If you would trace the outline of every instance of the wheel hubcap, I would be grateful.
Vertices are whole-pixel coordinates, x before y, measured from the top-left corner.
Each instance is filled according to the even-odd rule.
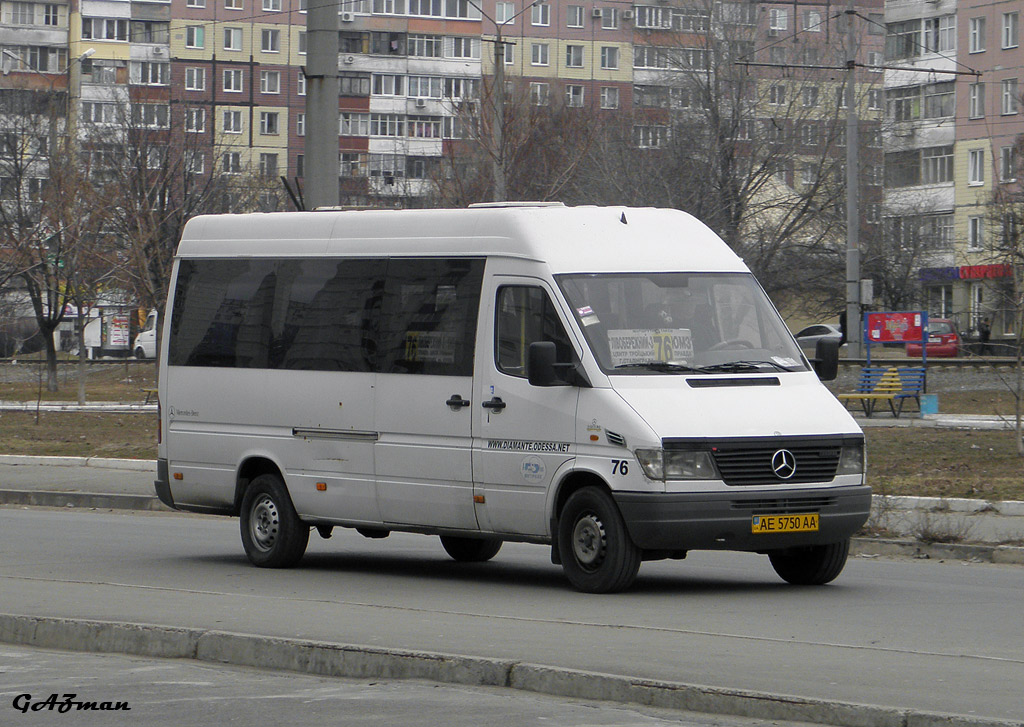
[[[592,570],[603,560],[606,546],[606,539],[604,527],[600,520],[592,514],[582,516],[577,522],[573,531],[572,543],[575,558],[580,565]]]
[[[263,551],[271,550],[278,536],[280,522],[279,513],[275,502],[268,496],[261,496],[252,508],[250,523],[250,532],[255,546]]]

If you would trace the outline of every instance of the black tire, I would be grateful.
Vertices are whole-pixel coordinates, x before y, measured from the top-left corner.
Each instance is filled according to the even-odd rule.
[[[795,585],[824,585],[838,577],[846,563],[849,550],[849,539],[841,542],[825,545],[789,549],[769,552],[770,561],[777,574],[788,583]]]
[[[135,358],[138,360],[145,360],[146,358],[144,349],[140,346],[135,349]]]
[[[484,562],[493,558],[502,547],[503,541],[495,538],[471,538],[448,536],[440,536],[441,544],[450,557],[459,562]]]
[[[612,499],[604,490],[590,486],[578,490],[569,497],[559,518],[557,538],[563,569],[570,583],[578,590],[590,593],[608,593],[624,590],[634,582],[641,562],[641,550],[633,543],[618,509]]]
[[[284,568],[295,566],[302,557],[307,547],[311,527],[299,519],[283,482],[276,475],[265,474],[257,477],[248,486],[242,501],[240,520],[241,537],[246,554],[251,563],[259,567]]]

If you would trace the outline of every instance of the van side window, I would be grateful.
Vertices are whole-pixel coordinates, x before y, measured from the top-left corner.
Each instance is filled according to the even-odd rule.
[[[527,376],[526,366],[529,344],[538,341],[550,341],[556,343],[556,361],[569,362],[574,360],[575,352],[553,305],[543,288],[532,286],[502,286],[497,292],[495,359],[497,369],[509,375],[523,378]]]
[[[374,352],[372,342],[368,342],[370,319],[383,287],[384,260],[181,260],[171,319],[169,363],[173,365],[242,368],[276,368],[339,371],[371,371]]]
[[[484,259],[411,259],[391,258],[388,263],[378,334],[380,344],[378,372],[383,373],[413,373],[433,375],[472,376],[473,359]]]

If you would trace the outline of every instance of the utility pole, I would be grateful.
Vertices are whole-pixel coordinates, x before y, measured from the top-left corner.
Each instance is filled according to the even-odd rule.
[[[854,24],[856,13],[853,0],[849,0],[846,12],[847,25],[846,42],[847,47],[845,93],[847,106],[846,129],[846,210],[847,232],[846,259],[846,315],[847,327],[846,334],[849,358],[860,358],[862,354],[863,335],[860,282],[860,235],[859,192],[859,119],[857,111],[856,79],[857,39]]]
[[[339,98],[340,92],[338,75],[339,29],[339,0],[320,0],[307,5],[307,66],[303,69],[307,82],[306,111],[306,133],[304,153],[305,167],[305,200],[310,209],[323,206],[337,206],[340,200],[339,161]]]

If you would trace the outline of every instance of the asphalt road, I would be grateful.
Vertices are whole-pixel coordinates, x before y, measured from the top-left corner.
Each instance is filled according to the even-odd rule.
[[[1024,720],[1020,689],[1024,681],[1024,568],[951,562],[852,559],[838,581],[823,588],[795,588],[781,583],[762,556],[726,553],[695,553],[687,561],[644,563],[636,587],[625,594],[598,596],[572,592],[542,546],[507,544],[491,564],[456,564],[445,556],[436,538],[401,534],[376,542],[343,530],[326,542],[314,536],[301,568],[282,572],[251,568],[241,551],[236,520],[175,514],[133,514],[0,508],[0,613],[123,621],[495,658],[661,680],[999,719]]]
[[[212,725],[287,725],[291,727],[364,727],[368,725],[442,725],[446,727],[533,727],[546,724],[572,727],[780,727],[780,722],[704,715],[582,700],[570,700],[504,689],[458,687],[415,681],[341,679],[196,663],[192,661],[74,653],[0,645],[0,724],[33,727],[116,727],[208,727]],[[75,694],[71,701],[122,706],[121,710],[59,712],[65,694]],[[58,707],[47,706],[50,694],[57,694]]]

